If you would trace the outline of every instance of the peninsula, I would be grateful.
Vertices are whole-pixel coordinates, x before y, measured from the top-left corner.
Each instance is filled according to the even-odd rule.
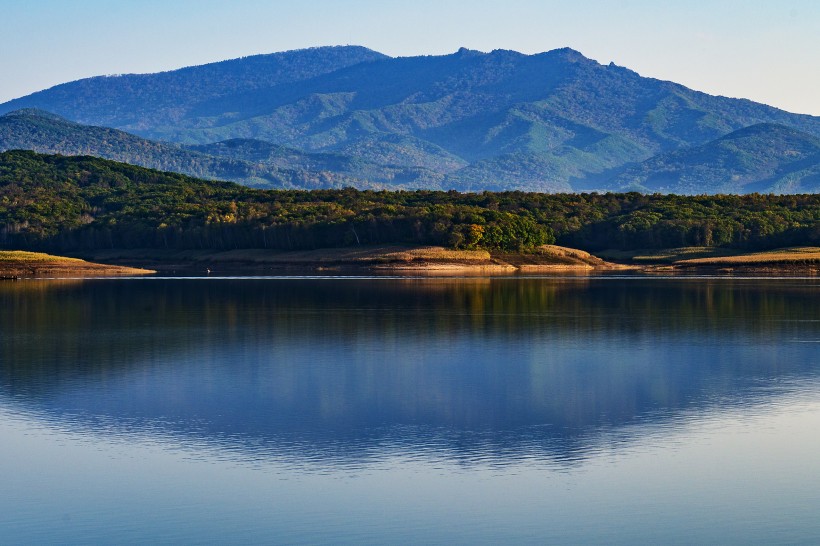
[[[57,256],[41,253],[21,251],[0,251],[0,280],[13,280],[25,278],[82,277],[124,276],[147,275],[156,272],[152,270],[116,265],[107,265],[90,262],[80,259]]]

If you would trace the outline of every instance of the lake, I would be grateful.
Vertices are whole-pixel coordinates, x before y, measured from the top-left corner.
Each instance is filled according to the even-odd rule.
[[[510,543],[819,544],[820,532],[820,279],[656,278],[628,277],[431,279],[295,278],[46,280],[0,283],[0,543]]]

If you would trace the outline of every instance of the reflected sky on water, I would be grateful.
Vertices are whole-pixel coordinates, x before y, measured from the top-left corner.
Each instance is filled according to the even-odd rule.
[[[4,446],[0,470],[14,476],[0,505],[0,538],[49,538],[197,541],[210,537],[289,542],[382,542],[403,538],[434,542],[555,541],[601,542],[722,540],[785,542],[819,540],[820,464],[815,463],[820,425],[820,282],[808,279],[374,279],[286,279],[37,281],[0,284],[0,439]]]

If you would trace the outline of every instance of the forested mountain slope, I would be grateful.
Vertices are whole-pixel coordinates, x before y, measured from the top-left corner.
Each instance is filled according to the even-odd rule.
[[[707,143],[744,127],[772,122],[820,137],[820,118],[790,113],[746,100],[711,96],[674,83],[645,78],[623,67],[599,64],[568,48],[532,55],[503,50],[484,53],[463,49],[451,55],[392,58],[360,47],[328,47],[257,56],[157,74],[99,77],[68,83],[0,105],[0,113],[24,107],[37,107],[82,123],[111,126],[145,137],[192,145],[205,145],[233,139],[257,140],[306,152],[336,153],[386,166],[418,167],[435,174],[442,187],[463,190],[506,189],[561,191],[610,188],[624,169],[659,154]],[[685,191],[708,193],[719,190],[703,185]]]
[[[403,188],[436,187],[445,177],[422,167],[408,167],[378,164],[361,157],[354,158],[333,153],[310,153],[259,141],[235,140],[203,146],[185,147],[178,144],[149,140],[119,130],[78,124],[41,110],[23,109],[0,116],[0,151],[22,149],[50,154],[73,155],[88,155],[155,169],[180,173],[201,178],[232,181],[253,187],[318,189],[351,186],[363,188]]]
[[[734,132],[708,143],[661,154],[628,169],[615,179],[614,186],[622,190],[636,190],[669,193],[716,193],[815,193],[820,191],[820,138],[778,124],[758,124]]]

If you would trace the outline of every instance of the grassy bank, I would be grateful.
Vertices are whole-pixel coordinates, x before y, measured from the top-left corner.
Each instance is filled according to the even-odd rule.
[[[111,276],[119,276],[142,275],[155,273],[151,270],[117,265],[107,265],[90,262],[80,259],[26,251],[0,251],[0,278],[10,279],[17,278],[62,277]]]
[[[743,252],[736,249],[701,247],[684,247],[661,250],[607,251],[600,253],[602,257],[622,263],[635,265],[650,270],[654,268],[662,268],[666,270],[687,271],[702,269],[729,272],[768,272],[776,274],[802,273],[817,274],[820,270],[820,247],[791,247],[755,252]]]

